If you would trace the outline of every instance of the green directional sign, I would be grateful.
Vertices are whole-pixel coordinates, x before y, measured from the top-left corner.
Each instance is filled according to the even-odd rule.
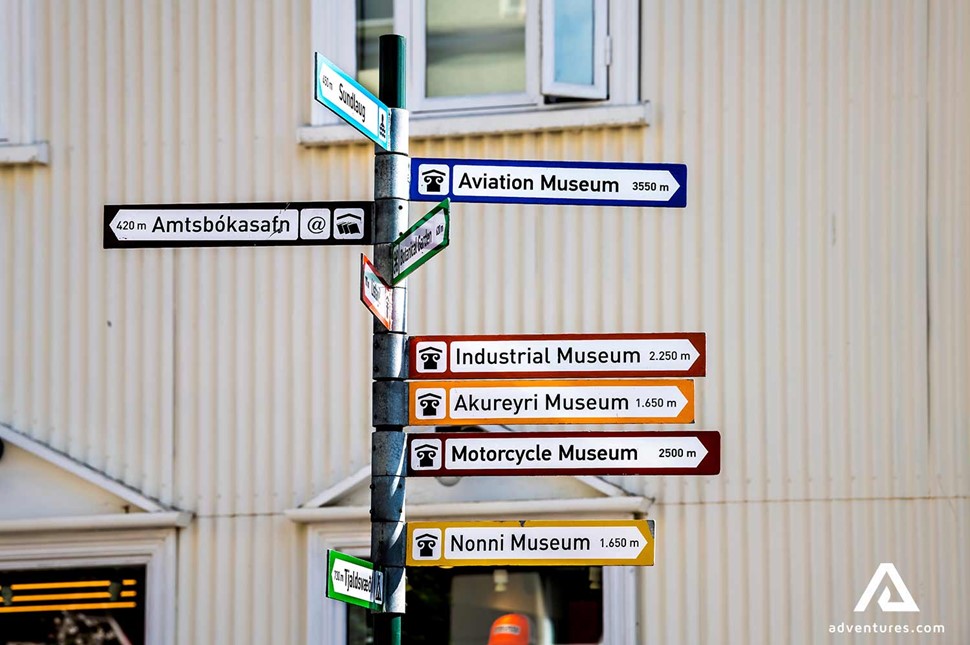
[[[327,597],[333,599],[371,609],[380,609],[383,605],[383,573],[375,570],[371,562],[330,549],[328,553],[328,568]]]
[[[392,284],[396,284],[405,278],[448,245],[450,232],[450,199],[444,199],[396,240],[392,244]]]

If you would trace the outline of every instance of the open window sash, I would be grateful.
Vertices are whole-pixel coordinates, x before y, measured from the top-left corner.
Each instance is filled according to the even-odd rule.
[[[542,0],[542,74],[541,89],[543,96],[588,99],[604,99],[608,98],[607,75],[608,58],[607,13],[608,9],[607,0]]]

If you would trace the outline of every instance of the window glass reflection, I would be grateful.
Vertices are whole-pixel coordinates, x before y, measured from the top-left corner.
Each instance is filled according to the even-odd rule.
[[[536,645],[588,645],[602,642],[603,633],[602,569],[598,567],[462,567],[453,569],[415,568],[408,571],[407,612],[402,622],[402,642],[418,645],[483,645],[489,642],[490,633],[515,634]],[[373,642],[371,617],[366,609],[348,605],[348,645],[368,645]]]
[[[509,0],[428,0],[426,7],[426,97],[439,97],[515,93],[526,91],[525,46],[525,25],[526,19],[524,2],[513,2]]]
[[[0,570],[0,644],[15,643],[19,645],[81,645],[122,644],[141,645],[145,643],[145,566],[129,567],[99,567],[68,569],[26,570]]]
[[[554,81],[582,85],[592,85],[594,81],[594,57],[593,53],[594,35],[594,0],[555,0],[554,6],[555,30],[554,36],[555,46]]]
[[[356,79],[376,96],[379,88],[379,40],[382,35],[393,33],[393,0],[357,0],[356,41],[356,66],[357,72]]]

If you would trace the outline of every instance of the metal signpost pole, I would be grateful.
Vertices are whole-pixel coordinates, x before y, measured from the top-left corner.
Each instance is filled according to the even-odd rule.
[[[374,320],[372,411],[375,430],[372,435],[371,533],[371,558],[376,569],[383,571],[386,589],[383,612],[374,613],[375,644],[380,645],[400,645],[402,616],[405,611],[405,575],[406,543],[404,513],[406,472],[404,427],[408,422],[406,334],[406,280],[393,288],[391,325],[389,330]],[[408,113],[405,109],[405,42],[402,36],[391,34],[380,37],[379,99],[390,108],[389,143],[387,151],[376,145],[374,193],[375,201],[374,264],[380,275],[391,276],[393,272],[392,244],[408,227],[408,199],[410,188],[410,174]]]

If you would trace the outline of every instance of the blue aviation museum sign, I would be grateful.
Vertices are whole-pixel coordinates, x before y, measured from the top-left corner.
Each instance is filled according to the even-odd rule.
[[[687,204],[687,168],[685,164],[647,163],[581,162],[413,158],[410,197],[411,201],[440,201],[446,197],[455,202],[472,202],[684,208]]]

